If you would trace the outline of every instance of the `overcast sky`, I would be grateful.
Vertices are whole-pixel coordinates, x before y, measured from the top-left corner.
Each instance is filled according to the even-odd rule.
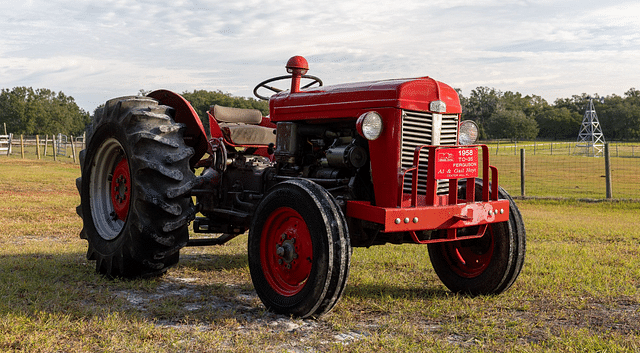
[[[285,74],[284,66],[289,57],[300,54],[309,60],[311,74],[318,76],[327,84],[405,77],[430,76],[462,90],[467,97],[478,86],[542,96],[549,102],[576,94],[622,95],[630,88],[640,88],[640,1],[577,1],[419,0],[405,1],[373,0],[355,1],[341,0],[287,1],[228,0],[222,1],[172,0],[137,1],[129,0],[86,1],[80,0],[21,0],[0,3],[0,88],[23,86],[61,91],[73,97],[81,108],[90,111],[110,98],[161,88],[182,92],[199,89],[223,91],[238,96],[251,97],[254,85],[267,78]]]

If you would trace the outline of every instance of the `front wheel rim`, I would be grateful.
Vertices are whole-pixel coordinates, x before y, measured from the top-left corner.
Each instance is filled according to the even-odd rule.
[[[485,235],[479,239],[452,242],[443,244],[443,251],[445,252],[447,261],[452,270],[461,277],[468,278],[474,278],[480,275],[486,270],[490,263],[493,256],[495,244],[493,233],[493,226],[488,226]]]
[[[307,224],[298,212],[288,207],[282,207],[277,209],[269,215],[262,230],[260,259],[265,278],[272,289],[280,295],[289,297],[298,294],[304,287],[311,273],[313,261],[313,247],[309,230]]]
[[[114,138],[109,138],[104,141],[97,150],[92,160],[90,184],[89,189],[91,213],[94,225],[100,237],[107,241],[115,239],[120,233],[125,223],[128,214],[131,197],[131,181],[128,161],[122,145]]]

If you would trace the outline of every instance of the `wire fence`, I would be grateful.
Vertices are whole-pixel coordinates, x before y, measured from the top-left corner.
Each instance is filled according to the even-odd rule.
[[[575,142],[534,142],[520,143],[488,142],[490,163],[499,169],[499,184],[513,196],[584,199],[616,199],[640,201],[640,143],[609,142],[609,172],[607,172],[606,157],[586,157],[581,148],[577,148]],[[59,134],[54,136],[30,136],[0,135],[0,156],[8,156],[31,159],[63,160],[78,164],[78,152],[86,147],[84,136],[73,137]],[[610,180],[610,189],[607,190],[607,180]],[[524,165],[522,161],[524,149]]]
[[[603,153],[601,157],[586,156],[583,148],[577,147],[575,142],[545,142],[513,143],[495,142],[490,144],[490,163],[499,169],[499,184],[513,196],[589,199],[615,199],[640,201],[640,143],[608,142],[609,159]],[[607,192],[607,180],[610,180],[610,188]],[[524,150],[524,165],[522,161],[522,150]],[[607,158],[609,162],[609,173],[607,169]]]

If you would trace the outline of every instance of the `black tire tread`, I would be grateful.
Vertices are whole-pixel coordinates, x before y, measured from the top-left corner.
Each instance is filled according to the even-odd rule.
[[[444,256],[443,244],[429,244],[428,249],[432,264],[437,275],[450,290],[457,293],[465,293],[473,295],[488,295],[501,293],[508,289],[515,281],[524,265],[526,249],[526,234],[522,217],[515,203],[511,197],[503,188],[498,187],[499,199],[509,200],[509,221],[493,225],[495,231],[503,233],[506,241],[499,246],[506,246],[506,262],[505,266],[499,266],[500,270],[486,270],[476,278],[466,279],[459,276],[450,269]],[[483,182],[480,178],[475,180],[476,196],[479,197]],[[462,194],[466,193],[463,188]],[[489,264],[491,269],[493,264]]]
[[[185,185],[190,185],[195,177],[189,166],[189,159],[194,153],[192,148],[186,146],[183,139],[184,126],[172,121],[172,108],[158,105],[155,100],[145,97],[123,97],[107,101],[103,108],[97,110],[88,135],[87,149],[80,152],[82,176],[75,180],[83,201],[76,211],[83,220],[83,227],[80,237],[89,241],[87,259],[96,261],[96,271],[111,277],[144,277],[160,275],[178,261],[180,249],[185,246],[188,239],[188,226],[193,212],[191,199],[186,192],[180,195],[171,194],[172,189],[184,189]],[[107,251],[91,220],[91,209],[83,204],[88,201],[88,186],[82,185],[92,170],[86,162],[95,163],[91,154],[100,142],[92,139],[104,139],[103,130],[108,128],[119,130],[125,138],[119,139],[127,154],[132,178],[132,195],[128,217],[118,238],[124,237],[116,251]]]
[[[346,220],[335,199],[323,188],[317,184],[307,180],[299,179],[281,183],[272,188],[258,206],[251,227],[249,235],[249,261],[251,276],[258,295],[268,309],[278,313],[304,318],[321,316],[329,312],[339,300],[346,285],[349,271],[351,250]],[[315,233],[327,239],[316,239],[320,242],[327,245],[326,264],[317,267],[325,268],[325,273],[318,275],[319,280],[315,283],[307,283],[303,291],[292,298],[280,296],[273,291],[265,280],[259,257],[260,247],[261,222],[273,211],[271,207],[281,202],[289,207],[297,207],[290,204],[292,195],[296,195],[295,200],[306,200],[295,203],[300,207],[300,202],[304,202],[304,208],[316,212],[314,218],[321,217],[325,226],[317,228],[328,229],[327,235],[323,232]]]

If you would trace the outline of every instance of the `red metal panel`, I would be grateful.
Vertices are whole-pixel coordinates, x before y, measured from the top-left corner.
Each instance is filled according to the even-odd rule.
[[[384,225],[383,232],[417,231],[425,230],[459,228],[491,223],[508,221],[509,215],[509,200],[500,200],[498,201],[483,202],[449,205],[394,208],[387,208],[374,206],[364,201],[347,201],[346,216],[364,220]]]
[[[401,117],[402,111],[398,109],[390,108],[386,109],[376,110],[382,117],[384,126],[382,134],[379,138],[373,141],[369,141],[369,147],[372,175],[376,204],[385,207],[394,207],[398,205],[398,196],[401,190],[398,190],[398,175],[401,171]]]
[[[346,84],[320,87],[315,89],[294,93],[287,91],[272,96],[270,100],[270,116],[273,121],[286,121],[322,119],[356,118],[362,110],[369,110],[378,108],[389,107],[419,111],[430,111],[430,101],[441,100],[447,104],[446,114],[457,114],[461,112],[459,100],[456,91],[447,85],[427,77],[422,78],[391,80]]]
[[[194,148],[195,153],[191,160],[192,167],[208,150],[209,146],[206,132],[201,120],[189,102],[185,100],[182,96],[174,92],[166,90],[157,90],[148,94],[148,96],[157,100],[160,104],[169,106],[175,109],[174,119],[176,122],[184,124],[187,128],[184,135],[186,145]]]

